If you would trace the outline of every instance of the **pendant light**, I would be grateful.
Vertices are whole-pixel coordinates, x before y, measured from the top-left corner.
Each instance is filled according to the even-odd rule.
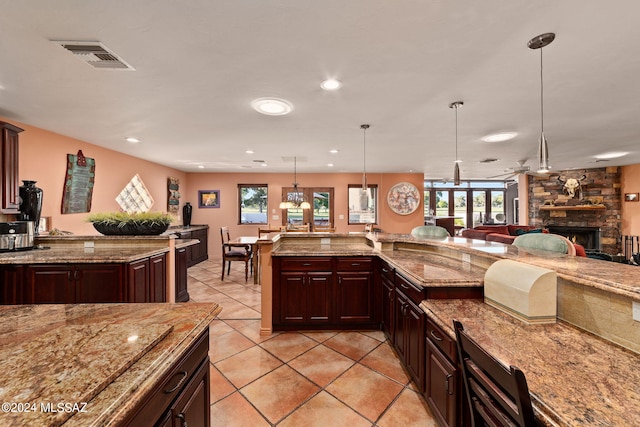
[[[310,209],[310,203],[304,200],[304,197],[300,194],[298,190],[297,173],[297,157],[294,157],[294,172],[293,193],[293,199],[289,199],[289,197],[281,202],[279,206],[280,209],[295,209],[293,208],[302,209]]]
[[[461,108],[464,103],[461,101],[457,101],[450,104],[449,107],[455,110],[455,160],[453,180],[454,180],[454,186],[459,186],[461,182],[460,177],[460,173],[459,164],[461,161],[458,157],[458,109]]]
[[[539,164],[538,173],[545,173],[550,171],[551,167],[549,163],[549,158],[548,145],[544,133],[544,105],[543,98],[544,94],[543,79],[543,63],[542,48],[550,44],[555,38],[555,33],[545,33],[531,39],[528,43],[528,47],[531,49],[540,49],[540,84],[541,94],[540,99],[541,121],[541,132],[538,147],[538,158]]]

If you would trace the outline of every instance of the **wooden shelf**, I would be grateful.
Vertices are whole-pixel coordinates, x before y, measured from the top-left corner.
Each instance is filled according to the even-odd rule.
[[[576,211],[603,210],[607,207],[603,205],[589,205],[567,206],[552,206],[544,205],[540,207],[540,210],[553,211]]]

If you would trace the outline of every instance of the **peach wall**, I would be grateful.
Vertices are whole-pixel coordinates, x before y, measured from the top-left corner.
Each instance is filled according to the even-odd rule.
[[[640,235],[640,202],[625,202],[623,197],[622,206],[622,235]],[[621,192],[624,196],[625,193],[640,193],[640,165],[636,164],[622,167],[621,182]]]
[[[277,207],[281,201],[282,187],[291,187],[293,179],[292,174],[257,173],[190,173],[187,180],[189,184],[182,193],[183,197],[180,201],[189,202],[194,206],[192,224],[206,224],[210,225],[209,244],[210,257],[221,257],[220,226],[228,226],[232,236],[257,236],[258,224],[239,225],[238,184],[268,184],[268,208],[270,225],[278,226],[282,224],[281,210]],[[413,227],[423,224],[423,204],[412,214],[404,216],[393,213],[386,203],[386,194],[393,185],[403,181],[411,182],[422,191],[423,185],[423,174],[367,174],[368,184],[378,184],[379,198],[378,226],[386,232],[397,233],[409,233]],[[335,199],[334,212],[334,224],[337,232],[363,231],[363,225],[348,225],[348,184],[359,184],[362,178],[360,174],[305,174],[297,173],[297,179],[300,187],[333,187]],[[220,190],[220,208],[198,208],[197,198],[198,190]]]
[[[25,129],[19,136],[19,176],[21,180],[34,180],[43,191],[43,205],[42,216],[52,217],[52,224],[54,228],[73,232],[75,234],[93,235],[98,234],[91,224],[85,222],[88,213],[61,214],[61,206],[66,167],[66,154],[76,154],[81,149],[86,157],[94,158],[96,162],[96,175],[92,201],[91,212],[117,211],[121,209],[114,199],[134,175],[138,173],[151,194],[155,202],[150,210],[167,212],[167,178],[171,176],[179,178],[181,184],[186,183],[187,175],[183,172],[88,143],[11,120],[0,118],[0,120],[8,122]]]

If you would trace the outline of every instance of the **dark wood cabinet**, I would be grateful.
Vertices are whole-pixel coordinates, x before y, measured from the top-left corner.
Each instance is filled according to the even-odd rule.
[[[370,257],[273,257],[273,322],[275,330],[333,328],[342,329],[355,327],[362,328],[378,328],[380,320],[374,283],[374,259]]]
[[[48,264],[6,265],[0,266],[0,277],[3,281],[0,285],[0,304],[57,304],[137,302],[166,302],[166,254],[163,253],[126,264],[115,263],[111,264],[98,263],[82,264]]]
[[[24,130],[8,123],[0,122],[0,158],[2,165],[2,183],[0,209],[0,213],[7,214],[15,214],[19,213],[20,200],[19,195],[19,148],[18,143],[19,139],[18,134]]]
[[[178,396],[174,405],[172,405],[170,412],[173,423],[175,427],[210,427],[210,408],[209,404],[210,384],[210,372],[208,363],[202,363],[185,388]]]
[[[99,303],[122,302],[124,297],[122,274],[122,266],[115,264],[91,264],[57,265],[29,265],[24,267],[24,279],[22,295],[18,295],[19,303],[28,304],[59,303],[67,304],[95,302]]]
[[[136,261],[127,265],[127,302],[166,302],[166,254],[160,254],[152,257]]]
[[[333,278],[331,258],[320,257],[316,258],[287,258],[282,260],[280,264],[281,273],[277,292],[274,291],[274,317],[278,317],[276,323],[283,325],[329,325],[332,319],[330,315],[331,297],[333,286]]]
[[[361,325],[365,325],[370,324],[372,328],[377,326],[375,320],[375,297],[373,275],[373,259],[365,257],[342,257],[336,259],[336,321],[342,324],[346,324],[351,323]]]
[[[23,267],[19,265],[0,265],[0,304],[18,304],[23,298],[17,294],[22,288]]]
[[[455,341],[451,339],[433,322],[427,316],[426,355],[426,387],[424,392],[427,402],[440,425],[453,427],[462,425],[463,416],[462,405],[462,392],[460,384],[460,372],[457,366],[456,346]]]
[[[424,367],[425,353],[425,314],[419,307],[420,302],[424,299],[422,290],[397,273],[395,279],[395,322],[394,345],[405,366],[421,391],[424,391],[425,383],[425,371]]]
[[[175,302],[185,302],[189,301],[189,297],[187,285],[188,284],[187,263],[187,247],[175,249]]]
[[[179,232],[180,239],[194,239],[199,241],[199,243],[190,246],[186,248],[187,267],[190,267],[208,259],[208,236],[209,226],[201,226],[203,227],[193,230],[183,230]]]
[[[395,326],[395,284],[394,282],[395,270],[385,262],[381,261],[379,269],[380,269],[379,279],[380,283],[381,307],[381,328],[387,337],[392,343],[394,342]]]
[[[124,421],[121,425],[130,426],[169,426],[210,427],[210,371],[208,354],[209,346],[209,334],[207,329],[196,341],[187,353],[182,356],[167,372],[160,380],[158,385],[150,389],[149,393],[143,398],[137,408],[132,411],[130,419]]]
[[[209,228],[207,227],[201,229],[195,230],[191,232],[191,238],[199,240],[198,244],[192,246],[191,259],[190,266],[199,263],[208,259],[208,232]]]

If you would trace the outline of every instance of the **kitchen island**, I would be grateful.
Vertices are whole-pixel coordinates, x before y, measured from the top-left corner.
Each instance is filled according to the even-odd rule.
[[[83,303],[106,302],[172,302],[189,299],[186,290],[186,262],[180,263],[179,254],[200,242],[194,239],[176,239],[174,235],[154,236],[44,236],[36,238],[36,249],[0,253],[0,304]],[[186,298],[176,297],[181,294],[186,294]]]
[[[640,326],[632,317],[632,307],[640,302],[640,285],[637,281],[638,267],[593,259],[521,250],[514,246],[456,237],[437,239],[416,239],[409,235],[389,234],[309,235],[282,235],[261,243],[263,277],[262,334],[271,333],[271,319],[278,319],[276,298],[283,294],[274,288],[297,283],[285,278],[277,265],[286,260],[286,264],[313,267],[313,260],[366,257],[371,259],[375,268],[375,296],[382,309],[377,313],[383,329],[442,426],[464,425],[462,379],[457,364],[452,318],[460,320],[471,335],[506,364],[512,363],[520,367],[527,376],[537,418],[541,425],[552,426],[603,425],[640,425],[640,420],[637,366],[640,362]],[[495,262],[504,259],[542,267],[556,271],[558,309],[556,323],[547,325],[529,325],[485,304],[481,296],[461,299],[444,295],[427,297],[429,290],[445,289],[447,293],[456,287],[482,290],[485,270]]]
[[[167,414],[190,413],[200,417],[209,416],[208,327],[222,309],[216,304],[100,304],[0,306],[0,357],[1,377],[0,400],[5,405],[0,415],[0,424],[22,426],[88,426],[153,425]],[[186,392],[194,406],[185,408],[176,406],[184,400]]]

